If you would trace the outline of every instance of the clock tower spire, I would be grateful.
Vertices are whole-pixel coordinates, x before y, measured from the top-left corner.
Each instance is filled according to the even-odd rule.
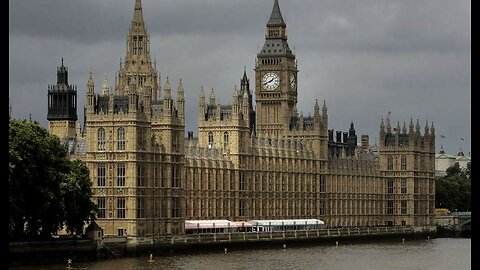
[[[262,48],[257,55],[255,71],[255,90],[257,109],[257,133],[274,137],[282,137],[285,131],[290,128],[290,122],[293,116],[297,114],[296,106],[297,102],[297,76],[298,70],[295,56],[289,46],[287,40],[286,24],[283,18],[280,8],[278,0],[275,0],[271,14],[266,26],[265,42]]]

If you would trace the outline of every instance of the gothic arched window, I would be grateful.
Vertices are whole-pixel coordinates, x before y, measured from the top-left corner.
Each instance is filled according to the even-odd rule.
[[[387,159],[387,170],[393,170],[393,156],[391,155],[389,155]]]
[[[228,148],[229,142],[229,134],[228,132],[224,132],[224,148]]]
[[[208,134],[208,148],[211,149],[213,145],[214,140],[213,138],[213,134],[214,133],[210,132]]]
[[[117,146],[119,151],[125,150],[125,129],[123,128],[119,128],[117,132]]]
[[[407,170],[407,159],[405,155],[402,155],[401,158],[401,170]]]
[[[105,149],[105,130],[103,128],[99,128],[97,134],[98,150],[104,151]]]

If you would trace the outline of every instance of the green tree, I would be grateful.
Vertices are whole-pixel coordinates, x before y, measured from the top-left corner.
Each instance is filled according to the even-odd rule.
[[[38,122],[23,120],[9,119],[9,239],[14,240],[23,240],[45,238],[49,238],[67,223],[67,228],[72,232],[78,232],[78,219],[88,220],[93,209],[91,203],[85,203],[84,197],[78,196],[78,192],[84,192],[86,197],[91,195],[90,182],[86,168],[82,168],[79,163],[70,161],[67,156],[67,149],[56,136],[50,135],[46,129],[40,126]],[[85,216],[85,211],[90,214]]]
[[[69,173],[61,184],[61,192],[64,203],[65,211],[65,224],[67,232],[72,234],[81,235],[86,221],[95,219],[95,214],[96,206],[91,199],[92,193],[91,188],[92,184],[90,180],[88,168],[84,162],[79,160],[75,160],[70,163],[71,172]]]
[[[469,162],[466,169],[461,169],[458,163],[457,163],[446,170],[447,174],[443,177],[438,177],[436,180],[436,208],[447,208],[452,211],[456,209],[459,211],[464,211],[471,210],[471,165]]]

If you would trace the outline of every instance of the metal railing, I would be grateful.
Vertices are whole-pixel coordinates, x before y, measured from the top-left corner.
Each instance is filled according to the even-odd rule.
[[[414,228],[410,226],[394,226],[390,227],[358,227],[336,228],[309,230],[269,231],[271,232],[241,232],[219,233],[212,233],[192,234],[180,235],[171,237],[168,242],[172,244],[181,243],[204,243],[227,242],[261,241],[288,239],[306,239],[325,238],[351,236],[357,236],[380,235],[393,234],[414,233]]]

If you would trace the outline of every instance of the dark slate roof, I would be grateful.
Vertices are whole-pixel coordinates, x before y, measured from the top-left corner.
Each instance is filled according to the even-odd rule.
[[[98,112],[102,111],[106,113],[108,110],[109,96],[106,96],[100,95],[98,96],[97,97],[96,112]]]
[[[291,58],[295,57],[289,47],[287,40],[279,38],[275,38],[277,39],[266,39],[265,43],[261,51],[259,52],[258,57],[263,57],[282,56],[286,56]]]
[[[125,113],[129,112],[128,111],[128,105],[129,103],[128,96],[114,96],[114,112],[117,113],[121,111]]]
[[[232,106],[230,105],[222,105],[220,106],[221,110],[221,115],[220,119],[223,120],[231,119],[232,111]],[[207,108],[207,119],[215,119],[216,117],[217,105],[208,105]]]
[[[290,127],[292,130],[296,129],[313,130],[314,128],[314,117],[308,116],[310,117],[304,117],[304,124],[302,129],[300,126],[300,117],[296,116],[295,116],[291,118]]]
[[[63,140],[64,143],[66,143],[68,151],[68,155],[77,155],[82,156],[86,155],[86,143],[85,139],[81,138],[77,139],[78,138],[71,138],[67,140]]]
[[[286,25],[282,16],[279,6],[278,0],[275,0],[272,12],[269,20],[267,24],[267,26],[281,26],[286,27]]]
[[[399,146],[408,146],[409,144],[409,135],[407,134],[400,134],[399,137]],[[389,145],[394,145],[395,143],[395,134],[387,134],[385,139],[385,143]]]
[[[152,115],[155,116],[163,116],[163,100],[157,100],[152,102]]]

